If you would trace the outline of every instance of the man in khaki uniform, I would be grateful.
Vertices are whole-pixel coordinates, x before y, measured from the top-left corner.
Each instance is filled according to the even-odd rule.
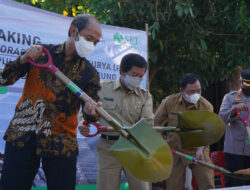
[[[140,88],[141,81],[147,68],[147,63],[143,57],[137,54],[128,54],[121,59],[120,72],[120,78],[116,80],[106,81],[102,82],[101,87],[101,91],[99,91],[99,95],[103,108],[116,120],[124,126],[132,126],[142,118],[143,118],[152,123],[154,115],[153,112],[152,98],[150,94],[147,90]],[[106,132],[102,133],[97,147],[98,155],[98,169],[97,190],[119,190],[120,184],[121,173],[123,169],[130,188],[130,190],[151,190],[151,183],[143,181],[135,177],[129,172],[121,166],[121,165],[107,150],[119,139],[119,132]],[[79,126],[80,132],[85,136],[89,133],[89,129],[85,126]],[[104,126],[109,126],[102,118],[99,123]],[[82,121],[78,122],[82,124]]]
[[[189,110],[202,110],[213,111],[213,107],[205,98],[201,97],[201,88],[200,81],[199,77],[193,74],[189,73],[184,75],[180,82],[180,93],[174,94],[167,97],[163,100],[158,109],[155,115],[154,124],[156,126],[161,126],[166,124],[169,126],[178,126],[178,120],[177,115],[171,114],[171,112],[177,112]],[[192,170],[196,178],[199,190],[207,190],[214,187],[214,175],[213,170],[207,168],[201,165],[194,164],[177,155],[173,155],[174,160],[174,164],[172,172],[170,176],[167,180],[167,190],[183,190],[185,181],[186,167],[189,166]],[[183,149],[181,146],[181,143],[179,135],[175,133],[168,133],[166,137],[167,141],[171,147],[177,150],[196,157],[198,159],[207,161],[211,163],[209,156],[209,146],[203,147]]]

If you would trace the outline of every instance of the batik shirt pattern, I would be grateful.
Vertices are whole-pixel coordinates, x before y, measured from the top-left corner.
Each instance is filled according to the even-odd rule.
[[[81,104],[84,105],[78,97],[73,93],[58,79],[50,72],[37,69],[28,63],[20,64],[20,57],[17,60],[7,63],[2,73],[0,73],[0,85],[10,85],[14,83],[20,78],[26,76],[25,84],[24,86],[22,95],[15,109],[15,113],[5,134],[4,139],[18,148],[21,148],[35,135],[37,143],[36,150],[37,155],[52,156],[65,156],[67,157],[78,154],[78,146],[76,137],[78,121],[77,123],[77,117]],[[95,68],[84,58],[76,56],[70,61],[65,61],[65,44],[58,45],[44,45],[50,52],[55,66],[86,93],[96,101],[98,100],[98,92],[100,89],[99,75]],[[96,121],[98,117],[92,117],[84,114],[86,121]],[[37,64],[44,64],[48,62],[45,56],[44,58],[37,60]]]

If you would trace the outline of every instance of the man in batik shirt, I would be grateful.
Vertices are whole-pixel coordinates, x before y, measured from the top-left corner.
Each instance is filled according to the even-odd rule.
[[[77,123],[77,116],[81,103],[83,106],[83,114],[86,120],[90,121],[94,121],[98,118],[95,112],[95,106],[92,99],[98,100],[97,94],[100,89],[99,76],[96,70],[85,57],[93,51],[101,36],[101,30],[100,25],[96,18],[90,15],[79,15],[73,19],[70,26],[67,41],[59,45],[42,45],[50,52],[55,66],[61,71],[92,98],[87,101],[85,105],[58,79],[50,72],[37,69],[27,62],[27,58],[30,58],[39,64],[46,64],[46,58],[40,45],[35,45],[28,48],[17,60],[7,63],[2,73],[0,73],[0,85],[4,86],[13,84],[20,78],[26,75],[26,79],[22,95],[16,107],[15,113],[5,134],[4,138],[6,141],[4,162],[1,180],[1,189],[6,190],[27,190],[31,189],[32,183],[40,165],[41,159],[46,178],[48,189],[54,190],[58,189],[63,190],[71,190],[75,189],[76,170],[76,158],[78,154],[78,145],[76,137]]]

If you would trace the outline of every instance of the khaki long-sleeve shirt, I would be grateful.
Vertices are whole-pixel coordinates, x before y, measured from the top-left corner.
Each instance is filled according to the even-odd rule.
[[[190,110],[200,110],[213,111],[213,107],[205,98],[201,97],[197,103],[189,106],[186,106],[186,105],[180,92],[169,96],[162,100],[162,101],[159,107],[156,112],[154,121],[154,125],[157,126],[161,126],[165,125],[170,126],[178,126],[178,116],[174,114],[171,114],[171,112],[180,112]],[[170,146],[176,149],[186,153],[194,155],[197,149],[197,148],[182,149],[181,145],[181,141],[179,135],[176,133],[171,132],[167,134],[167,141]]]
[[[152,97],[148,91],[141,88],[137,88],[133,91],[129,91],[127,94],[122,87],[119,79],[116,80],[108,80],[101,83],[101,89],[98,94],[103,107],[111,116],[123,126],[132,126],[142,118],[146,119],[148,122],[153,123],[154,114],[153,113],[153,106]],[[110,126],[105,120],[101,118],[99,123],[103,126]],[[112,135],[119,135],[119,132],[105,132],[105,134]],[[79,122],[80,124],[82,119],[80,115]]]

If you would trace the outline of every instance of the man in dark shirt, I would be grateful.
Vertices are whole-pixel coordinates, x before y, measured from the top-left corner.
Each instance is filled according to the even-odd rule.
[[[32,183],[40,164],[41,159],[47,182],[48,190],[71,190],[75,189],[76,168],[76,158],[78,154],[78,145],[76,137],[77,124],[77,116],[81,103],[83,106],[83,114],[86,120],[91,122],[96,120],[95,106],[91,98],[84,104],[58,79],[54,75],[47,71],[42,71],[34,67],[26,61],[30,58],[40,65],[46,63],[46,59],[44,54],[40,45],[35,45],[28,48],[17,60],[7,63],[4,69],[0,74],[0,85],[4,86],[12,84],[22,77],[26,75],[26,79],[22,95],[16,107],[15,113],[5,134],[4,138],[6,141],[4,161],[1,180],[1,190],[27,190],[31,189]],[[96,101],[98,100],[98,92],[100,89],[99,76],[96,70],[85,57],[91,53],[101,37],[101,30],[100,25],[96,18],[90,15],[78,15],[72,22],[68,32],[69,37],[64,44],[56,45],[43,45],[51,54],[55,66]]]

